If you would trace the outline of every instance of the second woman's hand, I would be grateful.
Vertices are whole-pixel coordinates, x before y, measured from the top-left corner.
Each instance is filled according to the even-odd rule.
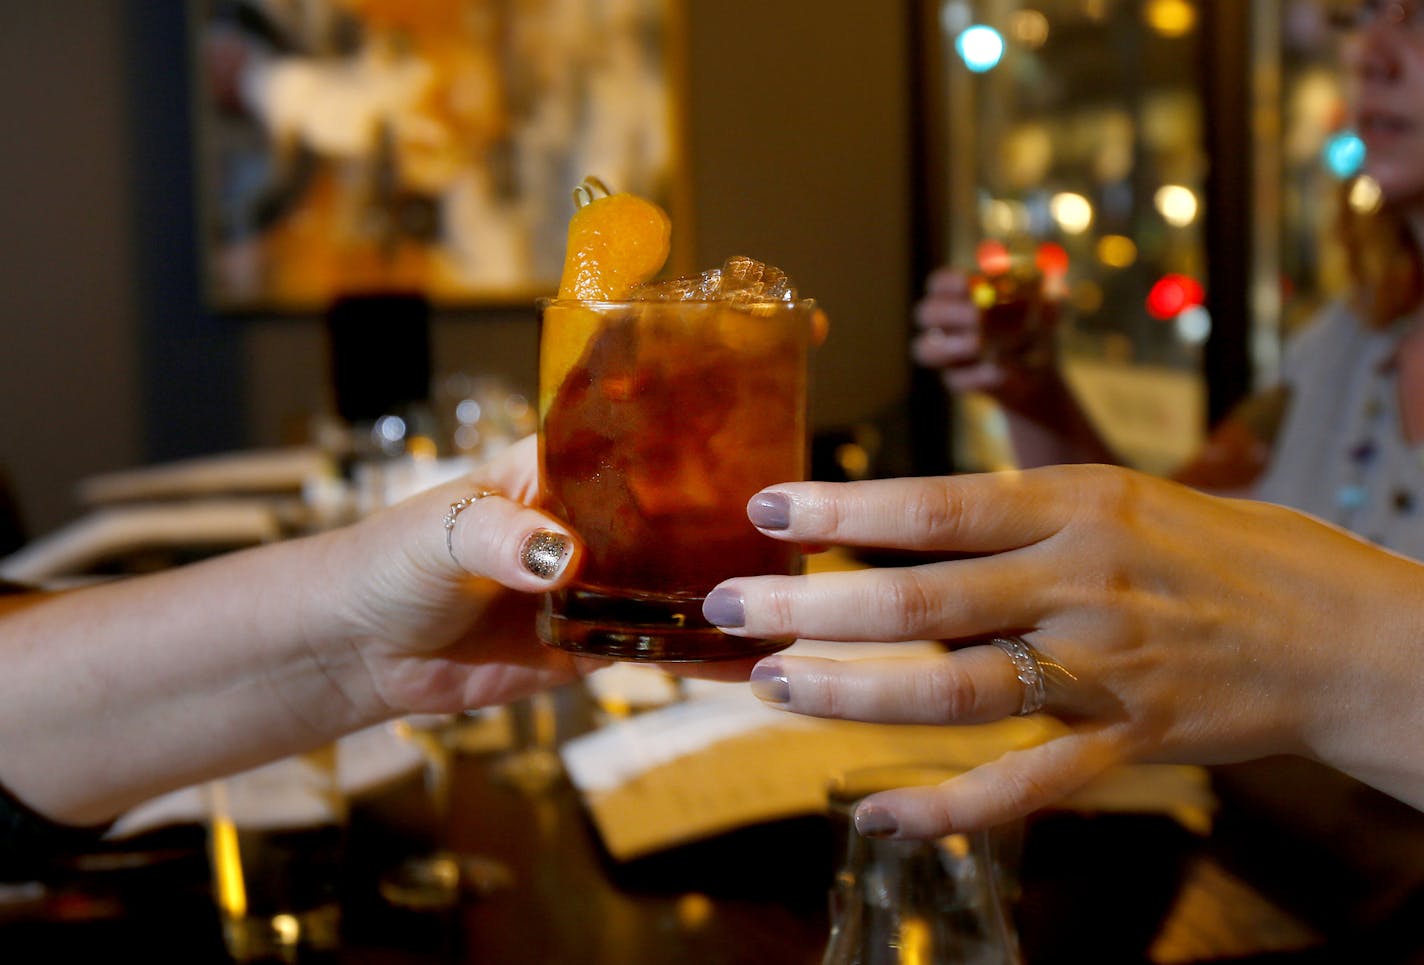
[[[752,673],[753,688],[763,700],[794,713],[870,721],[949,724],[991,721],[1012,715],[1029,704],[1021,668],[992,637],[1021,638],[1046,686],[1044,711],[1062,721],[1062,731],[1041,745],[1006,755],[935,789],[888,791],[863,805],[864,830],[920,837],[1000,823],[1056,801],[1114,764],[1133,761],[1226,762],[1276,753],[1300,753],[1328,762],[1417,805],[1424,804],[1424,699],[1424,566],[1387,553],[1303,514],[1260,503],[1216,498],[1124,469],[1075,466],[978,476],[778,485],[753,497],[748,514],[767,536],[803,542],[983,555],[901,568],[729,580],[709,595],[704,613],[728,633],[841,640],[946,640],[952,651],[944,656],[844,662],[787,655],[767,658]]]

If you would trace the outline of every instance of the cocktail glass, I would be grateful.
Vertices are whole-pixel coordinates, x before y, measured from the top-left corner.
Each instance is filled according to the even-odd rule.
[[[729,637],[702,619],[702,600],[718,582],[736,576],[798,573],[801,559],[797,547],[762,535],[746,518],[747,500],[766,485],[804,478],[806,467],[806,383],[815,302],[740,297],[714,301],[690,300],[599,302],[549,300],[541,303],[540,474],[543,504],[570,525],[585,542],[585,557],[576,583],[546,596],[538,624],[541,639],[559,648],[612,658],[663,661],[721,660],[773,651],[790,641]]]
[[[980,309],[981,329],[985,354],[992,359],[1013,359],[1021,364],[1040,365],[1051,361],[1053,332],[1060,312],[1061,296],[1037,267],[1024,258],[1002,265],[1002,270],[980,272],[970,278],[970,296]]]

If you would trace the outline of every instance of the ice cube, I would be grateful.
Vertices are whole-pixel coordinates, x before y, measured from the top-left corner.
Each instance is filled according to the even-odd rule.
[[[715,299],[721,272],[714,269],[699,275],[689,275],[658,281],[646,283],[635,288],[632,294],[632,299],[664,302],[677,301],[706,301]]]
[[[722,268],[719,300],[742,301],[795,301],[796,290],[786,273],[780,269],[745,256],[736,255],[727,259]]]
[[[797,292],[789,277],[781,269],[767,265],[746,256],[732,256],[719,268],[709,269],[697,275],[689,275],[647,283],[636,287],[630,296],[636,300],[667,302],[676,301],[728,301],[737,303],[796,300]]]

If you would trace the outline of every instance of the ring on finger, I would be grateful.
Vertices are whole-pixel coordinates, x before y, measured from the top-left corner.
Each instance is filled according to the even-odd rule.
[[[1020,708],[1015,712],[1015,716],[1028,716],[1043,710],[1048,701],[1050,683],[1076,682],[1077,678],[1063,666],[1035,649],[1018,636],[996,636],[989,641],[1006,654],[1013,663],[1017,677],[1023,687]]]
[[[457,519],[461,512],[478,501],[489,496],[501,495],[500,490],[492,488],[481,488],[475,492],[452,503],[443,518],[447,551],[454,562],[463,569],[465,568],[455,555],[453,548],[453,534]]]

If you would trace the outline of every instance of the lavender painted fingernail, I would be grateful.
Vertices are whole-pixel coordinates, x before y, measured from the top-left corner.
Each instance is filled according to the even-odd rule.
[[[757,527],[769,530],[784,530],[789,527],[791,507],[790,500],[786,494],[778,492],[765,492],[755,495],[749,502],[747,512],[749,520]]]
[[[703,616],[711,624],[718,627],[739,628],[745,625],[744,603],[741,594],[729,588],[717,588],[708,594],[703,604]]]
[[[771,703],[782,704],[789,702],[789,681],[780,659],[774,657],[765,659],[756,664],[750,673],[750,688],[754,696],[763,701]]]
[[[892,814],[881,806],[872,804],[862,804],[855,810],[854,821],[857,832],[864,837],[877,838],[891,837],[897,833],[899,828],[898,822]]]

